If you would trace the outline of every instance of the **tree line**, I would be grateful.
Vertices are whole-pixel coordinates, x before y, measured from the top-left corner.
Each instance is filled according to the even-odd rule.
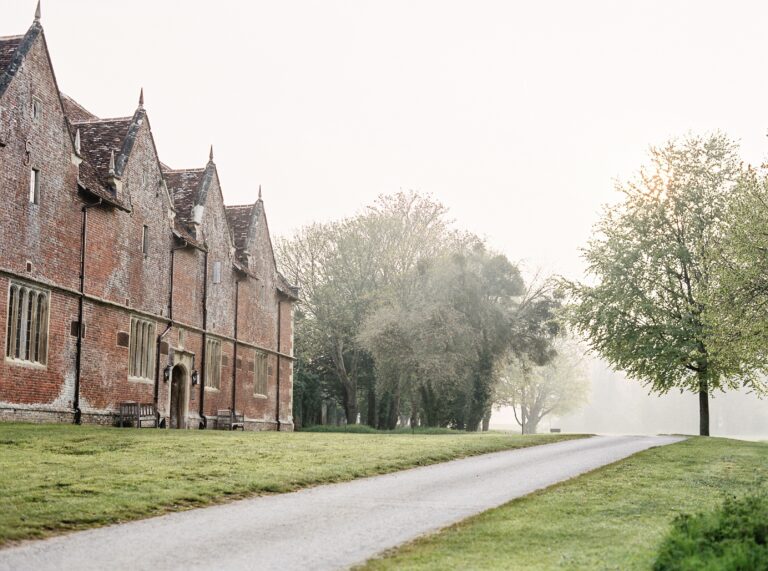
[[[768,391],[768,166],[745,166],[736,143],[721,133],[672,140],[650,150],[648,163],[631,179],[616,184],[622,200],[605,208],[583,253],[588,272],[587,281],[564,280],[524,283],[519,267],[474,235],[454,229],[445,207],[428,196],[408,192],[383,197],[359,215],[341,221],[311,225],[277,244],[284,272],[302,288],[303,303],[296,316],[295,418],[304,425],[321,422],[322,403],[338,402],[348,423],[362,422],[384,430],[400,425],[448,426],[469,431],[487,426],[493,405],[511,405],[524,432],[535,432],[540,419],[548,413],[563,414],[584,400],[586,383],[576,350],[562,340],[565,324],[611,365],[660,395],[675,389],[697,395],[701,435],[709,435],[709,401],[716,392],[744,388],[762,396]]]
[[[679,390],[697,394],[701,435],[709,435],[709,403],[713,393],[742,387],[763,396],[768,388],[765,377],[768,353],[768,169],[743,164],[738,145],[722,133],[672,140],[650,150],[650,161],[630,180],[616,184],[623,200],[605,209],[584,252],[590,282],[561,281],[570,298],[568,320],[606,361],[657,393]]]
[[[431,197],[413,192],[382,196],[362,213],[344,220],[310,225],[275,244],[284,274],[301,288],[302,301],[295,315],[294,417],[298,426],[320,424],[327,403],[338,403],[348,424],[359,422],[381,429],[393,429],[398,425],[446,427],[467,430],[487,429],[494,402],[511,402],[508,391],[499,390],[514,372],[513,363],[524,363],[531,369],[550,366],[558,353],[555,344],[563,331],[560,316],[562,296],[547,282],[535,285],[525,283],[519,267],[502,254],[492,251],[478,236],[457,230],[449,219],[446,207]],[[529,430],[535,431],[537,422],[528,421]],[[549,390],[548,402],[556,399]]]

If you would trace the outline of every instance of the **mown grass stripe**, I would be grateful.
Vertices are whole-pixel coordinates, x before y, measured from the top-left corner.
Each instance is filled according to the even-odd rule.
[[[37,538],[65,531],[114,523],[258,494],[286,492],[312,485],[349,480],[462,457],[558,441],[577,436],[559,435],[522,436],[499,433],[407,434],[354,434],[219,432],[119,429],[63,425],[0,424],[0,545],[17,540]]]

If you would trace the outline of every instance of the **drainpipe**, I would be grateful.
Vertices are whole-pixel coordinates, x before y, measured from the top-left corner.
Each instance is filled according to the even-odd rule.
[[[170,284],[168,306],[168,323],[164,331],[157,337],[156,358],[156,375],[153,394],[153,401],[157,424],[159,426],[160,419],[159,408],[159,390],[161,363],[161,345],[164,338],[170,331],[173,325],[173,303],[174,281],[174,273],[175,251],[187,247],[188,243],[185,241],[183,245],[171,248],[170,273]]]
[[[276,421],[277,431],[281,431],[280,408],[280,362],[281,340],[281,311],[282,303],[278,298],[277,315],[277,353],[276,360],[277,358],[276,373]]]
[[[76,364],[73,405],[74,413],[74,423],[79,425],[82,421],[81,417],[82,413],[80,407],[80,380],[81,380],[83,333],[84,325],[84,296],[85,270],[87,239],[87,213],[88,209],[102,204],[102,200],[100,197],[96,203],[86,204],[82,207],[81,243],[80,262],[79,289],[78,312],[78,331],[76,349]]]
[[[207,339],[207,305],[208,283],[208,251],[204,250],[204,268],[203,291],[203,303],[202,307],[203,313],[203,325],[202,344],[200,368],[201,373],[200,376],[199,414],[200,418],[199,429],[205,429],[207,425],[207,420],[204,414],[205,382],[206,376],[206,361]]]
[[[232,406],[231,408],[233,416],[236,409],[236,389],[237,367],[238,331],[239,287],[240,279],[236,278],[235,302],[234,325],[233,357],[232,370]]]

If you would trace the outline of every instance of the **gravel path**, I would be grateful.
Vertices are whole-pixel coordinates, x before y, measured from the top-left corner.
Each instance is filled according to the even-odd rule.
[[[678,437],[600,436],[468,458],[345,483],[321,486],[287,494],[261,497],[66,535],[0,550],[0,570],[92,570],[115,569],[149,570],[276,569],[280,571],[338,569],[360,563],[380,552],[526,494],[618,460],[645,449],[680,441]]]

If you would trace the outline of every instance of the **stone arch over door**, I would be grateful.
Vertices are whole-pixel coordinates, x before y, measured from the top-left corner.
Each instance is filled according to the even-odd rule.
[[[169,408],[169,428],[182,429],[186,427],[186,410],[188,406],[188,392],[186,379],[188,375],[184,366],[180,364],[173,366],[171,374],[169,395],[170,399]]]
[[[173,367],[169,376],[166,406],[167,416],[166,414],[168,428],[187,428],[194,425],[194,422],[190,422],[190,401],[192,397],[191,374],[194,363],[194,354],[181,350],[175,350],[173,354]]]

